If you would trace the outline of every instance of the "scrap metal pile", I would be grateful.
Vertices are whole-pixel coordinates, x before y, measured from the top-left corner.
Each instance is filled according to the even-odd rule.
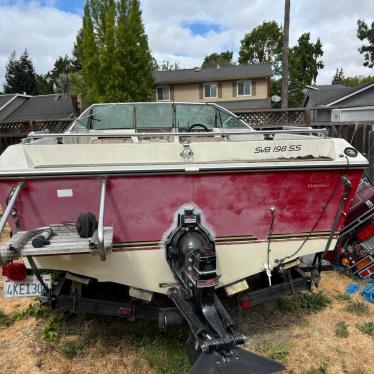
[[[354,278],[360,279],[367,283],[374,283],[374,187],[367,177],[364,177],[358,188],[347,217],[335,250],[330,260],[337,265],[341,266]]]

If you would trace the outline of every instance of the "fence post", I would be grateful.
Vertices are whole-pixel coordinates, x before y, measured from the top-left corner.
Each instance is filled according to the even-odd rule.
[[[34,131],[34,123],[31,119],[29,122],[29,132]]]
[[[369,163],[368,173],[370,180],[373,180],[374,176],[374,132],[373,130],[369,132],[368,141],[368,154],[366,155],[368,159]]]
[[[304,119],[305,125],[311,124],[310,123],[310,110],[309,108],[305,108],[304,113]]]

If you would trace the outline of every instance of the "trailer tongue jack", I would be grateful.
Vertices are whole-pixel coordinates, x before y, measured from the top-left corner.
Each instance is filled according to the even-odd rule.
[[[166,241],[166,253],[168,262],[179,284],[169,289],[169,295],[189,325],[192,333],[186,344],[187,355],[193,365],[190,371],[191,374],[211,374],[215,373],[228,374],[250,373],[257,374],[266,374],[284,370],[284,366],[278,362],[264,358],[236,346],[245,343],[245,337],[235,332],[232,320],[215,293],[215,287],[218,283],[219,277],[216,272],[216,257],[214,240],[209,232],[201,223],[201,215],[187,208],[183,213],[178,215],[177,227],[171,232]]]

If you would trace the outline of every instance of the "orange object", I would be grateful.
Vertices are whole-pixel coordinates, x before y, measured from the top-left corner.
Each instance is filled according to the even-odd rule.
[[[366,258],[356,263],[356,268],[359,270],[363,269],[365,267],[369,264],[370,264],[371,260],[369,257]]]
[[[341,260],[341,264],[346,267],[348,267],[350,264],[350,262],[348,258],[342,258]]]

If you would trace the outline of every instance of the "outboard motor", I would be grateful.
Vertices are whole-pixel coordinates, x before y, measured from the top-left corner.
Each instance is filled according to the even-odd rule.
[[[191,328],[191,335],[186,344],[187,355],[193,365],[190,371],[191,374],[211,374],[209,373],[232,374],[247,373],[266,374],[284,370],[284,366],[275,361],[266,359],[236,346],[245,342],[245,336],[235,333],[232,319],[214,292],[220,277],[216,271],[216,255],[214,239],[207,229],[202,226],[200,214],[191,209],[186,209],[178,215],[177,226],[169,235],[165,243],[167,260],[179,285],[169,288],[169,295]]]

